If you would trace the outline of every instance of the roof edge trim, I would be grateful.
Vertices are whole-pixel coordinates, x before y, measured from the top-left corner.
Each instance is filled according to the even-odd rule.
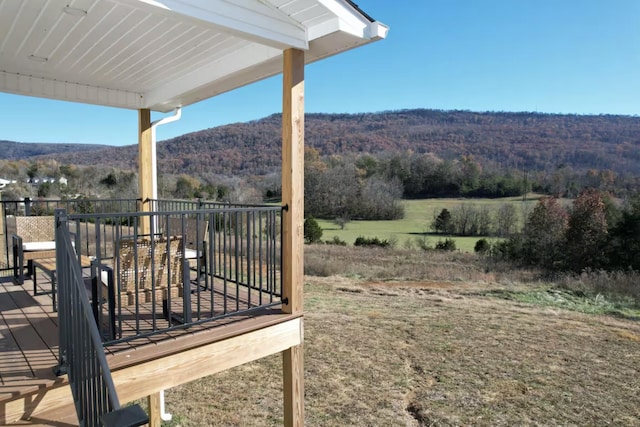
[[[365,12],[355,3],[351,0],[345,0],[350,6],[358,12],[364,17],[371,22],[375,22],[377,21]]]

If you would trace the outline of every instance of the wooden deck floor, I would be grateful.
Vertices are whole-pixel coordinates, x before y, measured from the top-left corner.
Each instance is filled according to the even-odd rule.
[[[33,295],[33,283],[27,279],[24,285],[14,285],[9,277],[0,277],[0,425],[15,423],[14,415],[16,411],[11,402],[34,401],[45,391],[66,385],[66,377],[57,378],[52,371],[58,365],[58,318],[53,310],[51,295]],[[277,325],[293,317],[282,313],[278,306],[249,315],[231,316],[217,321],[113,346],[107,351],[107,359],[113,372],[140,363],[222,340],[272,325]],[[31,421],[37,421],[34,425],[74,425],[75,415],[67,410],[68,418],[58,413],[53,415],[56,419],[36,417]],[[42,290],[49,290],[50,282],[46,276],[39,275],[37,281]],[[224,298],[219,298],[215,305],[220,309],[224,303]],[[237,303],[235,296],[226,302],[231,305]],[[28,418],[30,414],[27,409],[21,418]],[[258,298],[258,293],[254,292],[250,299]],[[237,293],[242,300],[248,297]]]
[[[13,285],[10,278],[2,278],[0,284],[0,399],[16,393],[28,386],[40,387],[56,380],[52,368],[58,364],[58,326],[56,313],[52,312],[52,300],[50,295],[33,296],[28,290],[27,284],[21,286]]]

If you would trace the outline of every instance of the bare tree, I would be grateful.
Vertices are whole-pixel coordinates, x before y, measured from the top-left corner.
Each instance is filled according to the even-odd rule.
[[[476,216],[477,228],[477,234],[483,236],[488,236],[492,234],[492,228],[493,222],[492,215],[491,211],[488,206],[482,205],[477,212]]]
[[[454,208],[452,214],[452,220],[454,233],[464,236],[475,234],[473,232],[473,228],[475,221],[475,217],[477,213],[474,205],[469,203],[464,203]]]
[[[500,206],[496,213],[496,234],[501,237],[505,237],[510,235],[515,232],[515,230],[517,219],[516,209],[514,205],[505,203]]]

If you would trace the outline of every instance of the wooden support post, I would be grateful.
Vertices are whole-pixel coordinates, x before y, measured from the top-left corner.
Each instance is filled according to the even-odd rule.
[[[139,109],[139,139],[138,143],[139,153],[139,196],[141,199],[141,208],[142,212],[150,212],[153,204],[149,201],[152,197],[152,138],[151,115],[149,109]],[[143,217],[140,224],[140,228],[139,232],[142,234],[150,234],[151,230],[149,217]]]
[[[304,426],[304,374],[303,369],[304,365],[303,350],[303,344],[289,348],[283,352],[283,373],[284,395],[284,425],[287,427],[300,427]]]
[[[303,281],[304,277],[303,258],[304,231],[304,52],[297,49],[286,49],[283,56],[283,102],[282,125],[282,202],[287,208],[283,214],[283,294],[283,299],[288,300],[283,306],[283,311],[290,313],[298,313],[303,311]],[[301,344],[283,351],[284,411],[284,426],[304,426],[304,387],[303,364],[303,346]]]
[[[161,417],[161,411],[160,392],[151,394],[148,398],[148,403],[149,427],[160,427],[162,422]]]
[[[7,236],[5,234],[5,222],[4,224],[5,219],[4,204],[0,203],[0,268],[9,268],[7,253],[6,249],[8,244],[7,240]],[[0,202],[2,199],[2,194],[0,191]]]

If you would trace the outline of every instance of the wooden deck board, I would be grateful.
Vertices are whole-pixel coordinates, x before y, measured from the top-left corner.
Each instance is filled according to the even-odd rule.
[[[31,371],[29,377],[39,377],[44,376],[51,378],[45,371],[57,365],[57,350],[53,352],[52,348],[57,349],[57,327],[46,312],[28,296],[20,286],[3,284],[3,310],[1,314],[4,324],[8,329],[21,352],[24,361]],[[13,373],[5,373],[2,377],[2,385],[25,377],[17,372]]]
[[[33,377],[33,373],[20,348],[14,339],[9,326],[5,323],[3,318],[0,318],[0,383],[3,388],[3,392],[12,392],[4,389],[4,386],[11,383],[12,378],[15,379],[26,380]]]
[[[1,282],[0,287],[1,308],[0,315],[0,402],[6,402],[29,393],[36,393],[44,388],[50,387],[60,381],[53,374],[51,367],[57,365],[57,325],[46,311],[51,309],[50,297],[48,306],[42,307],[37,300],[30,298],[23,286],[17,286],[7,282]]]
[[[38,334],[50,349],[58,346],[58,324],[57,315],[52,310],[50,296],[47,305],[34,305],[30,303],[33,299],[27,292],[13,292],[12,297],[17,306],[19,306]],[[46,299],[46,296],[41,297]]]
[[[51,295],[33,296],[33,281],[26,280],[24,286],[17,286],[8,281],[0,281],[0,417],[15,416],[23,407],[36,405],[43,394],[53,391],[58,403],[52,406],[39,406],[30,425],[37,425],[39,420],[45,425],[70,425],[62,412],[52,417],[54,408],[67,406],[68,392],[59,391],[61,387],[67,387],[66,377],[56,378],[51,369],[57,365],[58,348],[57,313],[53,312]],[[107,360],[113,370],[128,369],[140,364],[213,343],[220,342],[239,335],[290,320],[293,316],[284,314],[276,307],[249,314],[237,314],[185,329],[179,328],[163,333],[107,347]],[[191,296],[193,317],[209,318],[213,306],[213,314],[217,316],[225,313],[225,301],[227,310],[256,306],[259,292],[253,289],[249,294],[242,287],[236,291],[235,285],[227,282],[227,299],[221,292],[222,281],[217,281],[215,290],[196,290]],[[45,275],[38,275],[38,283],[40,290],[47,290],[51,283]],[[144,304],[141,309],[144,327],[150,328],[150,313]],[[182,298],[173,298],[172,303],[172,312],[182,314]],[[123,308],[124,318],[131,317],[134,313],[130,308]],[[166,319],[158,318],[157,323],[161,326],[167,325]],[[197,311],[198,298],[206,310]],[[123,325],[131,327],[130,319]],[[31,412],[25,412],[25,417],[30,416]],[[48,417],[39,419],[44,413]]]

